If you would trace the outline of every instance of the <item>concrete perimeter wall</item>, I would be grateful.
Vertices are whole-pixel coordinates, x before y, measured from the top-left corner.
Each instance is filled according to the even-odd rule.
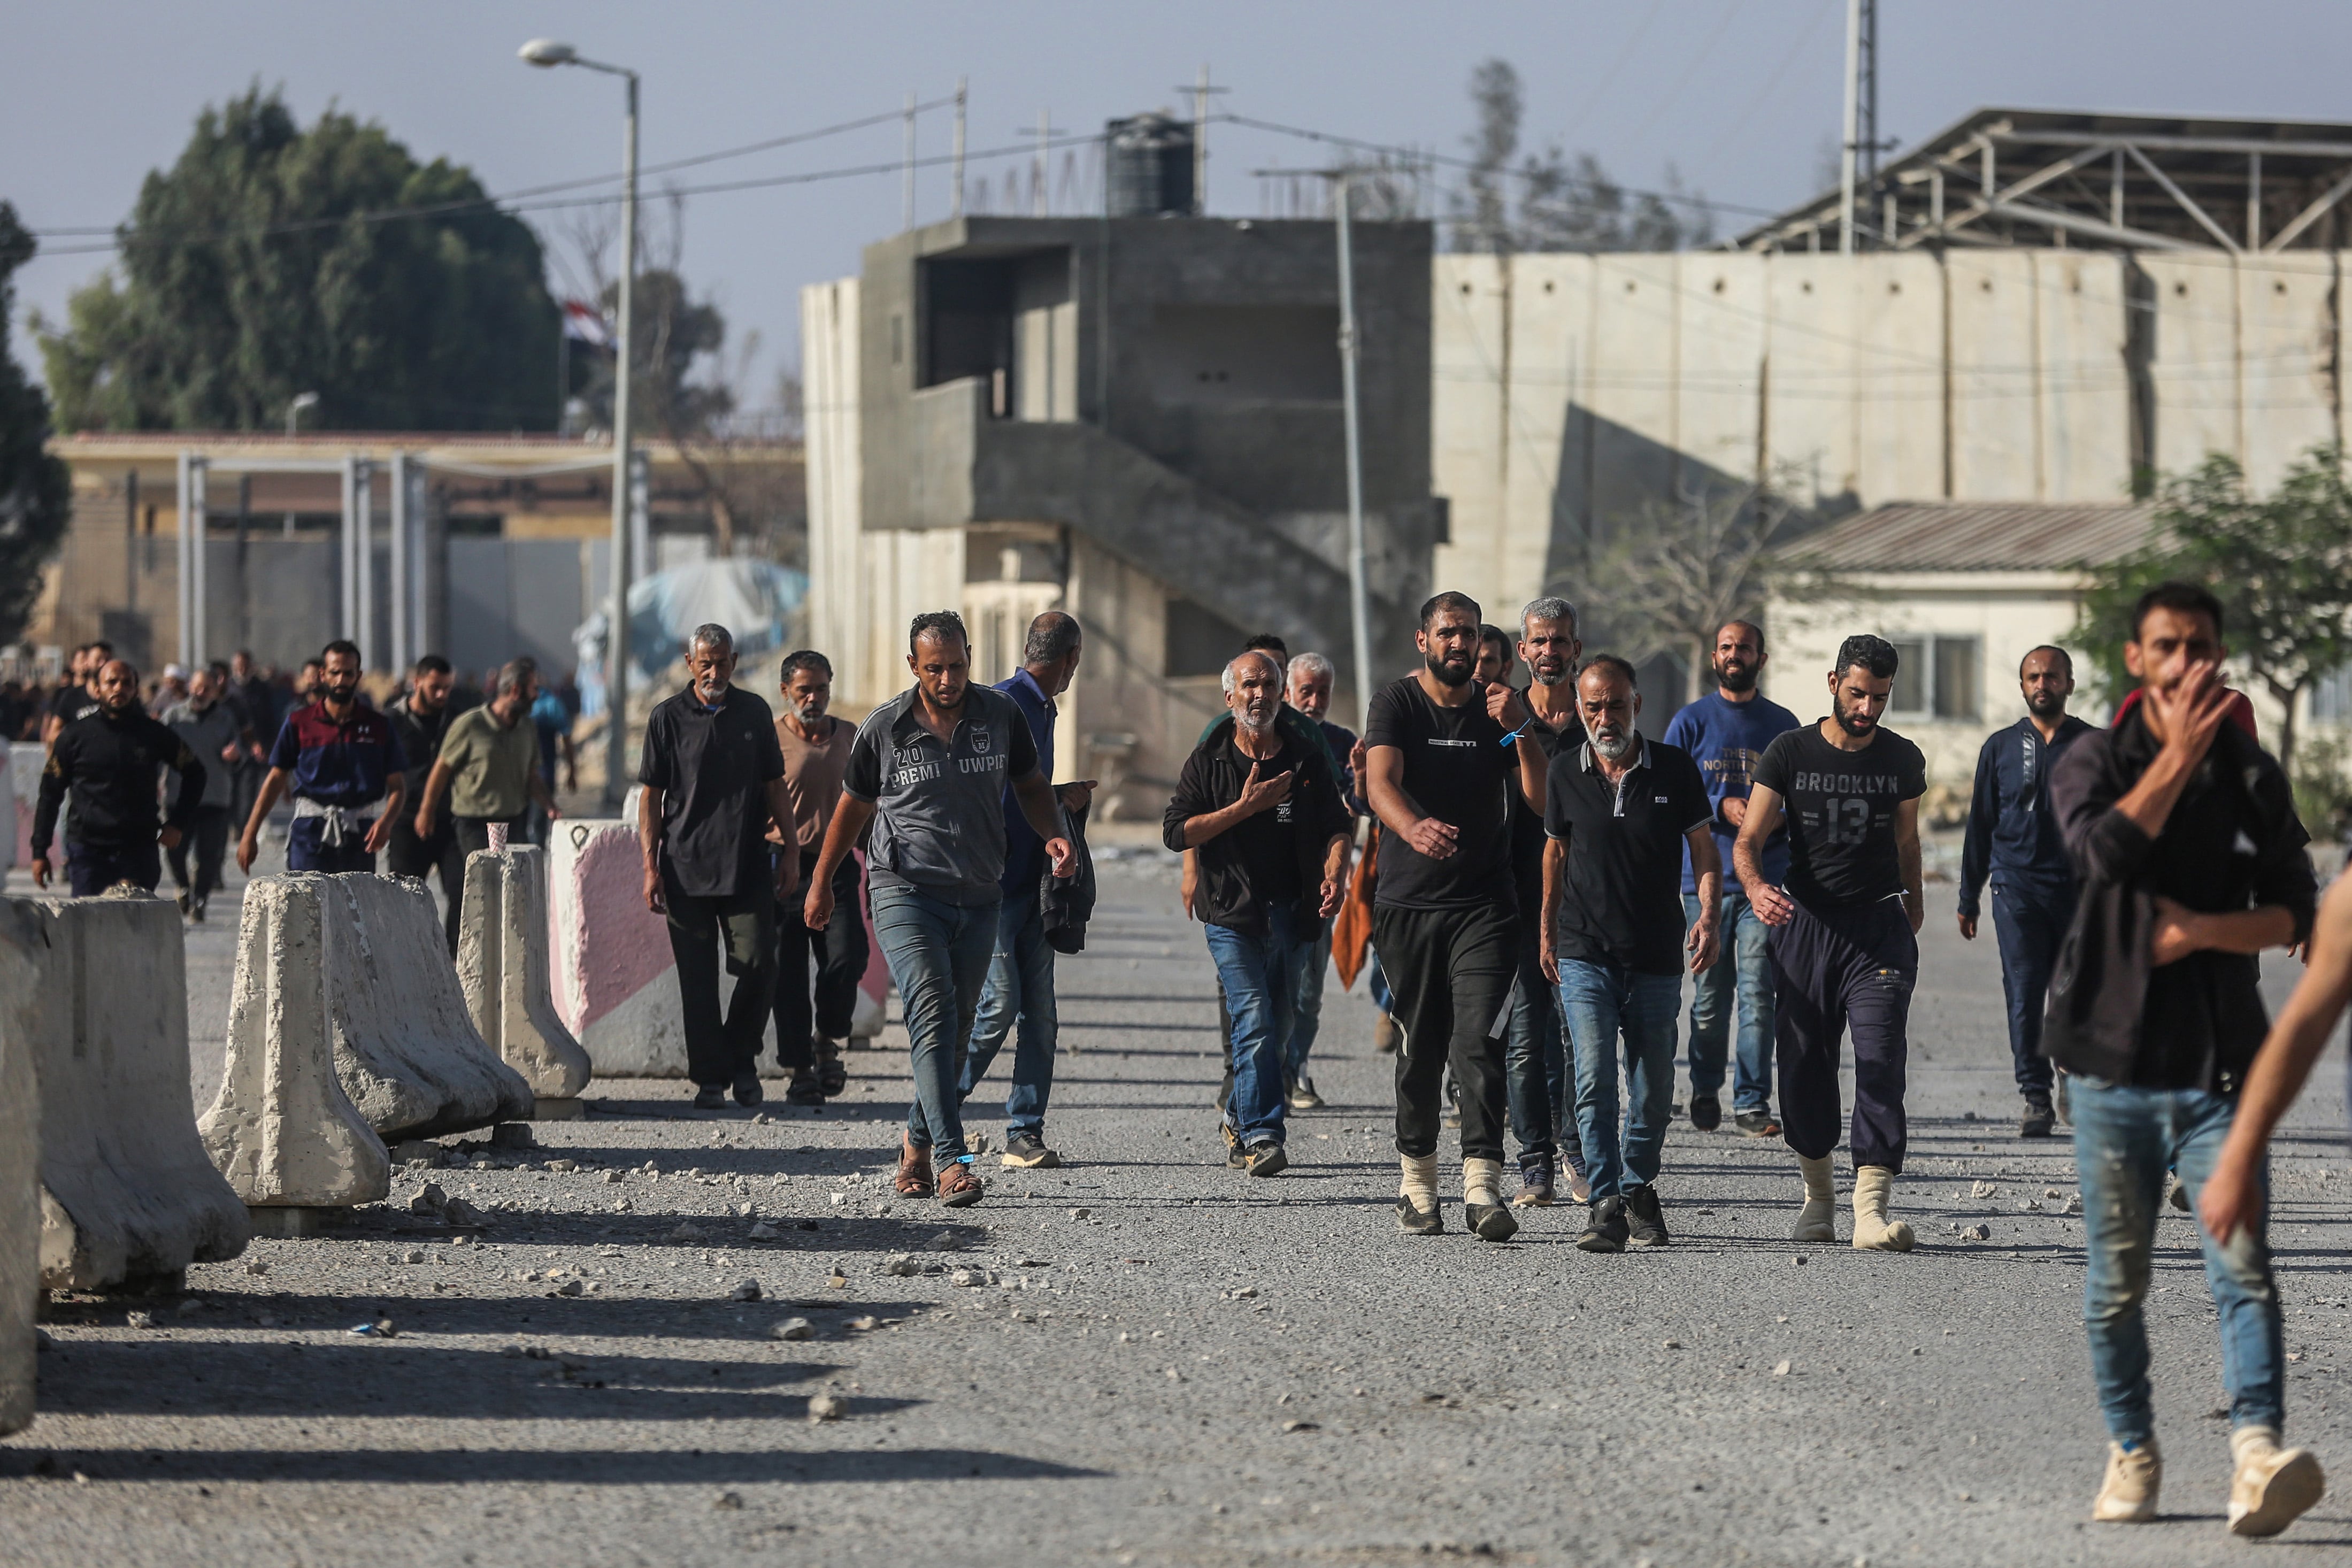
[[[1451,499],[1452,542],[1438,549],[1436,582],[1477,596],[1497,622],[1546,586],[1582,602],[1605,600],[1608,584],[1576,581],[1583,541],[1615,538],[1681,492],[1794,473],[1797,500],[1826,517],[1898,500],[2114,500],[2128,495],[2136,463],[2177,472],[2220,450],[2240,458],[2256,486],[2269,488],[2301,450],[2342,433],[2342,401],[2334,368],[2340,322],[2335,254],[2127,256],[2077,251],[2018,249],[1854,256],[1723,253],[1437,257],[1433,276],[1434,489]]]

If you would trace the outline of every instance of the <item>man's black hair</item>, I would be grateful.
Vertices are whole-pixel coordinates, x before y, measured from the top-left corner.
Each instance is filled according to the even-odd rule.
[[[2021,660],[2019,671],[2021,679],[2025,661],[2031,659],[2034,655],[2046,652],[2055,655],[2064,665],[2067,675],[2071,679],[2074,674],[2074,667],[2071,656],[2065,649],[2055,645],[2040,645],[2030,649]]]
[[[1849,668],[1863,668],[1873,679],[1892,679],[1899,669],[1899,656],[1894,645],[1883,637],[1871,634],[1855,634],[1845,638],[1838,649],[1832,674],[1841,679]]]
[[[1717,634],[1718,639],[1723,629],[1736,626],[1752,637],[1759,653],[1766,651],[1766,638],[1762,628],[1758,623],[1742,618],[1734,618],[1725,622]]]
[[[417,658],[413,667],[413,673],[416,676],[454,674],[453,667],[447,658],[438,654],[428,653]]]
[[[360,647],[352,640],[338,638],[330,642],[321,649],[318,661],[322,668],[326,660],[338,654],[349,655],[355,662],[362,661]]]
[[[1286,669],[1289,656],[1286,641],[1277,635],[1270,633],[1261,633],[1253,636],[1244,642],[1242,652],[1263,651],[1273,653]]]
[[[1492,642],[1502,644],[1505,649],[1507,663],[1514,661],[1516,658],[1515,639],[1503,627],[1488,623],[1482,623],[1479,629],[1481,645]]]
[[[1024,665],[1048,665],[1057,663],[1079,647],[1082,640],[1081,629],[1075,616],[1059,610],[1046,610],[1034,616],[1026,630],[1022,658]]]
[[[2224,629],[2223,609],[2218,597],[2201,584],[2174,580],[2158,584],[2143,593],[2137,601],[2132,615],[2132,640],[2137,641],[2141,625],[2151,611],[2159,608],[2191,614],[2202,614],[2210,617],[2217,636]]]
[[[1483,612],[1477,602],[1467,595],[1454,591],[1443,591],[1425,601],[1421,609],[1419,621],[1420,628],[1425,632],[1431,628],[1437,615],[1448,611],[1465,611],[1475,619],[1483,623]]]
[[[1578,674],[1580,682],[1583,674],[1598,669],[1606,670],[1622,679],[1630,689],[1638,690],[1638,679],[1635,667],[1623,658],[1612,654],[1602,654],[1587,658]]]
[[[829,683],[834,678],[834,668],[824,655],[813,649],[802,649],[786,654],[780,666],[779,679],[780,686],[789,684],[795,671],[803,668],[818,672]]]
[[[951,635],[969,650],[970,645],[969,634],[960,615],[950,609],[918,614],[911,621],[908,634],[910,653],[924,636],[929,635],[944,640]]]

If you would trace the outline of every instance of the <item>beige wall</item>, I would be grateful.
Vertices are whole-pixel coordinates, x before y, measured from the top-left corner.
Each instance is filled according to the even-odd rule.
[[[1793,469],[1801,502],[1839,510],[1902,500],[2114,500],[2127,495],[2133,467],[2126,258],[2085,251],[2018,249],[1863,255],[1759,254],[1439,256],[1433,269],[1433,489],[1452,500],[1452,542],[1437,550],[1435,579],[1507,614],[1549,584],[1587,601],[1608,585],[1548,581],[1584,531],[1638,526],[1641,511],[1711,476],[1735,483]],[[2240,457],[2257,487],[2272,486],[2299,452],[2343,428],[2330,346],[2336,341],[2336,258],[2304,251],[2276,256],[2173,255],[2139,258],[2151,291],[2149,372],[2157,466],[2178,471],[2219,450]]]

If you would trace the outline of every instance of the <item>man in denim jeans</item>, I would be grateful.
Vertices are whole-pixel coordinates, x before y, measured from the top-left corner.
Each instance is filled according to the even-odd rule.
[[[1003,799],[1007,848],[996,943],[959,1081],[959,1099],[968,1099],[996,1058],[1008,1035],[1016,1038],[1011,1088],[1005,1101],[1009,1131],[1000,1163],[1008,1168],[1056,1168],[1061,1159],[1043,1139],[1058,1037],[1054,949],[1046,939],[1041,889],[1044,864],[1043,839],[1031,828],[1016,792],[1008,786]],[[1081,626],[1073,616],[1050,609],[1034,617],[1026,631],[1022,667],[994,688],[1019,707],[1031,731],[1043,772],[1053,767],[1057,699],[1073,680],[1083,651]],[[1091,803],[1092,783],[1060,785],[1055,793],[1064,809],[1076,816]]]
[[[1597,1254],[1668,1242],[1655,1186],[1671,1104],[1676,1020],[1683,972],[1703,973],[1716,956],[1721,869],[1710,827],[1712,812],[1699,771],[1687,752],[1642,738],[1634,724],[1641,707],[1634,670],[1626,660],[1605,654],[1584,665],[1575,689],[1587,742],[1549,769],[1539,943],[1543,973],[1557,984],[1574,1057],[1579,1134],[1591,1194],[1588,1224],[1576,1246]],[[1685,930],[1678,883],[1685,847],[1698,869],[1699,911]],[[1622,1037],[1629,1099],[1622,1140],[1618,1124],[1617,1065]]]
[[[2112,730],[2081,735],[2054,767],[2050,797],[2081,882],[2079,908],[2051,983],[2042,1048],[2072,1078],[2072,1112],[2086,1228],[2085,1320],[2095,1375],[2112,1442],[2094,1520],[2137,1523],[2155,1516],[2160,1484],[2143,1307],[2168,1166],[2195,1195],[2216,1169],[2266,1028],[2255,954],[2310,940],[2316,881],[2284,770],[2227,717],[2234,699],[2221,678],[2222,607],[2204,587],[2167,582],[2140,596],[2124,654],[2143,698]],[[2325,1479],[2307,1450],[2281,1448],[2284,1373],[2281,1311],[2263,1215],[2242,1198],[2214,1204],[2231,1220],[2202,1238],[2207,1278],[2219,1319],[2233,1464],[2228,1529],[2243,1536],[2274,1535],[2321,1497]],[[2264,1184],[2260,1163],[2241,1152],[2230,1173],[2237,1192]]]
[[[1192,907],[1201,914],[1232,1024],[1234,1083],[1223,1114],[1229,1166],[1263,1178],[1285,1170],[1285,1067],[1303,956],[1313,947],[1315,925],[1338,910],[1351,820],[1323,749],[1300,743],[1276,726],[1285,685],[1283,666],[1270,653],[1250,649],[1228,663],[1222,684],[1235,723],[1213,731],[1187,759],[1162,822],[1164,841],[1173,852],[1198,851],[1198,886]]]
[[[908,663],[917,685],[871,712],[853,743],[842,792],[807,889],[803,920],[809,930],[823,931],[834,916],[832,877],[867,830],[868,899],[874,931],[903,1002],[917,1099],[910,1110],[895,1188],[905,1197],[937,1195],[945,1206],[966,1207],[982,1197],[961,1128],[958,1074],[996,943],[1006,846],[1002,800],[1008,784],[1044,844],[1052,872],[1067,875],[1073,858],[1026,720],[1010,697],[970,682],[968,636],[959,615],[943,610],[917,616],[910,626]]]
[[[1780,1122],[1770,1110],[1776,999],[1766,924],[1758,916],[1737,879],[1727,875],[1719,910],[1720,952],[1716,963],[1695,977],[1689,1018],[1690,1114],[1694,1128],[1707,1132],[1721,1124],[1721,1089],[1728,1064],[1733,1083],[1734,1125],[1741,1135],[1762,1138],[1779,1135]],[[1677,710],[1664,732],[1666,742],[1689,752],[1701,771],[1714,810],[1712,832],[1726,871],[1746,813],[1755,768],[1773,739],[1801,726],[1793,712],[1762,696],[1757,686],[1767,657],[1762,630],[1748,621],[1733,620],[1717,629],[1711,663],[1718,689]],[[1762,853],[1764,873],[1775,885],[1785,881],[1790,853],[1785,829],[1766,841]],[[1696,865],[1686,860],[1682,881],[1686,919],[1697,919]],[[1734,1000],[1738,1013],[1736,1051],[1731,1050]]]

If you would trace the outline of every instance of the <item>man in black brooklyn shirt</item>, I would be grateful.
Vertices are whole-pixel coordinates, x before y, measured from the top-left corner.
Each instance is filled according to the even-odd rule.
[[[2085,1211],[2085,1325],[2111,1447],[2094,1519],[2137,1523],[2155,1514],[2160,1477],[2147,1373],[2149,1349],[2142,1310],[2168,1166],[2193,1194],[2202,1186],[2230,1133],[2242,1085],[2267,1028],[2255,953],[2310,939],[2315,880],[2284,770],[2226,716],[2233,700],[2221,676],[2222,608],[2204,588],[2173,582],[2147,591],[2137,603],[2126,658],[2144,696],[2113,730],[2080,736],[2052,772],[2051,799],[2081,883],[2079,907],[2052,980],[2042,1048],[2070,1074],[2077,1165]],[[2280,1306],[2263,1222],[2258,1213],[2221,1238],[2201,1238],[2222,1345],[2234,1471],[2228,1527],[2239,1535],[2273,1535],[2319,1499],[2324,1482],[2308,1451],[2280,1448],[2285,1373]]]
[[[1828,675],[1832,714],[1773,739],[1759,763],[1733,858],[1753,909],[1768,926],[1777,988],[1776,1058],[1785,1140],[1799,1157],[1807,1195],[1791,1236],[1799,1241],[1834,1241],[1834,1186],[1831,1155],[1840,1131],[1840,1037],[1852,1028],[1855,1089],[1850,1144],[1854,1166],[1853,1246],[1858,1248],[1907,1252],[1914,1240],[1909,1226],[1886,1216],[1893,1184],[1904,1160],[1907,1012],[1917,971],[1916,932],[1924,916],[1916,803],[1926,787],[1924,757],[1916,746],[1878,724],[1899,671],[1896,649],[1880,637],[1846,637]],[[1768,837],[1786,821],[1790,865],[1785,891],[1764,875],[1762,855]]]
[[[1381,689],[1371,700],[1366,736],[1367,799],[1386,830],[1379,860],[1372,940],[1392,990],[1404,1039],[1397,1060],[1397,1142],[1402,1166],[1398,1224],[1410,1234],[1434,1235],[1443,1230],[1434,1179],[1444,1070],[1450,1061],[1461,1095],[1465,1225],[1486,1240],[1506,1240],[1518,1226],[1499,1192],[1506,1105],[1504,1033],[1519,948],[1507,792],[1516,789],[1533,808],[1543,803],[1549,756],[1529,728],[1529,713],[1520,695],[1506,687],[1483,688],[1472,679],[1482,623],[1478,604],[1459,593],[1442,593],[1423,604],[1417,640],[1425,668]]]
[[[93,896],[118,883],[130,882],[152,893],[162,877],[158,843],[167,849],[179,844],[203,798],[206,763],[197,758],[177,733],[145,712],[141,704],[139,674],[127,661],[110,660],[98,674],[96,709],[60,729],[44,770],[30,838],[35,885],[46,889],[53,873],[48,855],[61,807],[70,795],[68,871],[71,892],[78,897]],[[169,819],[158,828],[158,769],[175,769],[181,782]]]

